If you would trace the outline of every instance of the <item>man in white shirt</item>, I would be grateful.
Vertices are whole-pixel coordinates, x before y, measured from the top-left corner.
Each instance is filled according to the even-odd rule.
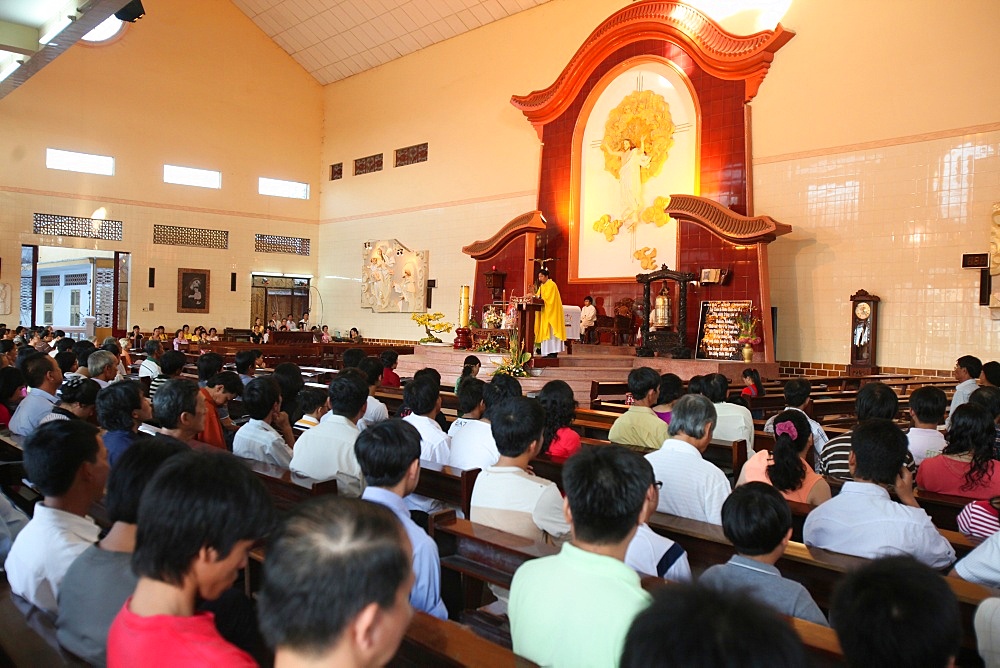
[[[138,373],[139,378],[149,377],[151,379],[155,378],[162,373],[158,362],[164,351],[162,344],[159,340],[150,339],[145,345],[146,358],[140,365]]]
[[[722,506],[731,491],[730,483],[722,471],[702,457],[712,439],[717,416],[715,406],[705,396],[688,394],[683,396],[674,403],[669,428],[670,437],[659,450],[645,456],[652,466],[657,480],[663,483],[659,498],[658,511],[720,525]]]
[[[384,367],[380,359],[373,356],[367,356],[359,362],[358,368],[366,377],[369,389],[369,394],[366,405],[366,411],[362,419],[358,423],[358,429],[363,430],[367,427],[379,422],[389,419],[389,413],[386,405],[373,396],[380,386]]]
[[[714,438],[725,441],[734,441],[745,440],[747,444],[747,454],[748,458],[753,456],[754,425],[751,412],[746,407],[726,402],[729,386],[729,380],[722,374],[717,373],[706,376],[703,381],[703,392],[715,406],[717,420],[714,429]]]
[[[441,407],[440,386],[428,374],[413,378],[404,388],[404,403],[413,411],[403,419],[415,427],[421,435],[421,459],[441,464],[448,464],[450,453],[450,438],[441,428],[436,419]],[[405,500],[410,509],[430,513],[442,508],[443,504],[439,501],[420,495],[409,495]]]
[[[242,398],[244,409],[251,419],[236,432],[233,444],[233,454],[238,456],[288,468],[292,458],[292,447],[296,442],[287,414],[281,411],[282,398],[280,387],[274,378],[267,376],[252,379],[244,388]]]
[[[946,422],[946,430],[950,425],[951,415],[957,407],[967,402],[970,396],[977,388],[977,382],[982,372],[982,362],[976,356],[966,355],[957,359],[953,374],[958,383],[955,389]]]
[[[41,425],[26,440],[24,446],[24,463],[27,475],[44,496],[43,502],[36,505],[33,518],[17,536],[5,563],[5,569],[12,592],[49,613],[56,613],[59,587],[66,572],[77,556],[98,539],[100,530],[87,513],[92,505],[102,497],[110,468],[105,447],[96,427],[81,420],[61,420]]]
[[[362,491],[362,471],[354,451],[354,445],[358,435],[357,422],[364,415],[369,388],[359,371],[345,369],[332,380],[329,387],[329,410],[318,425],[304,432],[296,442],[289,468],[295,473],[319,480],[338,479],[338,494],[357,497]]]
[[[783,393],[786,405],[784,410],[796,410],[806,415],[813,438],[813,447],[816,457],[818,458],[829,438],[820,424],[807,415],[805,410],[810,403],[811,384],[806,378],[794,378],[786,381],[783,387]],[[763,428],[764,432],[773,434],[776,415],[769,417]]]
[[[501,382],[484,384],[477,379],[467,379],[459,387],[460,403],[463,394],[469,402],[469,393],[476,394],[477,384],[483,386],[478,394],[481,398],[481,408],[474,409],[471,414],[480,413],[477,420],[471,420],[456,433],[452,434],[452,440],[448,465],[465,470],[478,469],[485,469],[496,464],[501,457],[493,436],[489,415],[492,408],[498,405],[505,399],[520,396],[517,388],[510,384]]]
[[[939,388],[931,386],[924,386],[913,391],[909,398],[909,412],[913,425],[907,433],[908,448],[915,464],[919,466],[926,458],[940,455],[946,445],[945,437],[937,428],[944,420],[947,398],[944,392]]]
[[[27,396],[19,403],[7,426],[14,434],[26,436],[32,433],[37,427],[42,419],[51,412],[57,402],[56,392],[63,381],[63,373],[54,359],[40,353],[33,353],[23,361],[22,368],[29,391]]]
[[[459,416],[453,421],[448,430],[448,434],[452,439],[453,450],[456,435],[465,426],[482,418],[485,411],[484,392],[486,385],[483,380],[473,377],[468,377],[459,384],[456,390]],[[467,389],[463,389],[466,381],[471,381]]]
[[[849,464],[852,481],[845,482],[840,493],[811,511],[806,519],[803,530],[806,545],[866,558],[907,554],[935,569],[941,569],[955,562],[955,553],[949,542],[938,531],[927,514],[918,504],[913,494],[913,476],[904,465],[907,453],[906,435],[888,419],[870,419],[860,424],[852,433]],[[900,502],[892,501],[886,487],[893,485]]]

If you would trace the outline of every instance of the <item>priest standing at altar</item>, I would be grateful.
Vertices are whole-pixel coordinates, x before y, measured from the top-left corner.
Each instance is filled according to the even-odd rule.
[[[536,295],[544,300],[544,308],[538,315],[535,322],[534,340],[541,350],[542,355],[549,357],[554,357],[565,350],[565,341],[566,337],[563,307],[559,290],[555,282],[549,279],[549,270],[543,267],[539,271],[537,276],[539,285]]]

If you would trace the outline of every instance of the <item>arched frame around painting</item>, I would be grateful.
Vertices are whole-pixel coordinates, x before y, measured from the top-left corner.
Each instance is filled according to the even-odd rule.
[[[694,86],[684,72],[670,60],[651,54],[627,59],[604,74],[585,100],[574,128],[571,173],[569,232],[569,283],[604,282],[634,282],[634,275],[664,263],[677,267],[678,225],[663,213],[670,194],[700,194],[701,109]],[[627,173],[620,169],[618,175],[611,171],[625,159],[608,153],[625,151],[602,141],[611,136],[616,144],[625,135],[636,137],[635,128],[656,129],[643,135],[650,140],[644,152],[651,164],[643,165],[641,182],[637,180],[638,194],[626,185]],[[645,113],[635,113],[637,103]],[[641,203],[630,207],[628,199]],[[632,152],[637,160],[639,155],[638,147]]]

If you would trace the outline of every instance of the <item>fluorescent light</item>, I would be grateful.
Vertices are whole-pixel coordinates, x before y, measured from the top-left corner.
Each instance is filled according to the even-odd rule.
[[[21,61],[14,60],[9,63],[2,69],[0,69],[0,81],[4,80],[20,67]]]
[[[273,196],[300,199],[306,200],[309,199],[309,185],[305,183],[260,177],[258,190],[259,194]]]
[[[314,275],[310,274],[304,274],[284,273],[284,277],[298,278],[303,279],[312,279]]]
[[[69,16],[62,16],[54,23],[47,30],[38,40],[40,44],[45,45],[47,44],[73,22]]]
[[[217,171],[169,165],[164,164],[163,182],[175,184],[217,189],[221,189],[221,173]]]
[[[110,176],[114,174],[114,157],[68,151],[46,148],[46,166],[51,169],[79,172]]]

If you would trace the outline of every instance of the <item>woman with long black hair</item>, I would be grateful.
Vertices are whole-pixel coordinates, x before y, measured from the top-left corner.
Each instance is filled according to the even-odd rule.
[[[805,414],[797,410],[786,410],[779,414],[774,422],[775,445],[772,453],[764,450],[757,453],[744,465],[737,485],[755,481],[769,483],[778,490],[786,500],[817,505],[831,498],[831,490],[825,479],[814,471],[805,459],[813,443],[811,429]]]

